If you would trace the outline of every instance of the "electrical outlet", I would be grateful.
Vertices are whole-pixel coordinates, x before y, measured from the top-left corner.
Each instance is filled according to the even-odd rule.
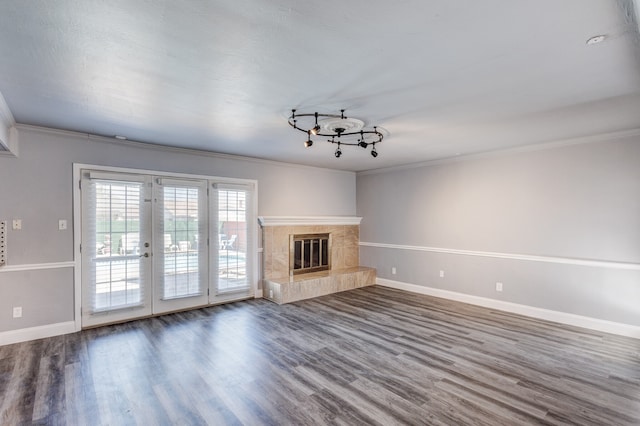
[[[443,278],[445,274],[444,275],[444,270],[440,270],[439,275],[442,279]]]
[[[21,318],[22,316],[22,307],[13,307],[13,318]]]
[[[396,267],[392,267],[391,270],[392,275],[395,275],[397,271],[396,272]]]
[[[15,230],[21,230],[22,228],[22,220],[20,219],[14,219],[12,222],[12,229]]]
[[[502,292],[503,290],[503,283],[499,282],[496,282],[496,291],[498,292]]]

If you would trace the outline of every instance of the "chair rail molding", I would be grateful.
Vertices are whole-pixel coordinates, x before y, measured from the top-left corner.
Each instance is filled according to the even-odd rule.
[[[359,245],[363,247],[385,248],[391,249],[429,252],[473,256],[484,257],[552,263],[594,267],[630,270],[640,270],[640,263],[622,262],[593,259],[567,258],[563,257],[532,255],[512,253],[508,253],[477,251],[423,246],[418,246],[391,244],[368,242],[360,242]]]
[[[8,265],[4,266],[0,268],[0,273],[4,273],[24,271],[41,270],[51,269],[70,268],[75,268],[75,261],[65,261],[63,262],[42,263],[36,264],[30,264]]]

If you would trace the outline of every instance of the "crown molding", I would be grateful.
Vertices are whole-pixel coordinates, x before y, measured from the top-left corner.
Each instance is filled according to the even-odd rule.
[[[576,145],[604,142],[636,137],[640,137],[640,128],[633,129],[567,139],[525,145],[471,154],[445,158],[389,167],[360,171],[356,172],[357,176],[371,175],[404,170],[427,167],[445,164],[469,161],[520,153],[540,151]]]
[[[178,153],[197,156],[237,161],[241,161],[269,165],[299,169],[312,170],[342,174],[355,175],[354,171],[325,168],[260,158],[229,154],[220,153],[211,151],[188,148],[184,148],[153,143],[128,140],[121,140],[109,137],[67,130],[50,128],[23,124],[16,124],[17,130],[31,131],[46,134],[51,134],[89,141],[112,144],[122,146],[129,146],[143,149],[147,149],[172,153]]]
[[[279,226],[297,226],[330,225],[359,225],[363,217],[343,216],[259,216],[258,219],[259,223],[262,227]]]

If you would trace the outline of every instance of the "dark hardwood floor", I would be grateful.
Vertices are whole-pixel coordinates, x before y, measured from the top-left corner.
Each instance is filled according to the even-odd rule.
[[[227,424],[344,424],[403,424],[482,425],[547,424],[613,425],[640,424],[640,341],[526,318],[511,314],[375,286],[280,306],[264,300],[253,300],[104,327],[58,337],[0,347],[0,421],[1,425],[42,424],[100,425]]]

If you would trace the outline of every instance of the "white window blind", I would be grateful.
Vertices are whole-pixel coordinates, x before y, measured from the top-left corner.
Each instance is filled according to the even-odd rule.
[[[217,265],[217,276],[216,289],[218,294],[249,290],[251,283],[251,253],[247,252],[252,247],[253,229],[253,212],[251,203],[253,198],[253,189],[251,185],[224,184],[218,183],[212,185],[216,193],[212,200],[217,219],[216,236],[218,248]]]
[[[206,182],[186,181],[171,179],[158,179],[155,194],[156,240],[154,253],[154,279],[160,281],[161,297],[164,300],[202,295],[207,285],[207,222]]]
[[[144,187],[142,182],[113,181],[92,178],[86,181],[84,189],[86,208],[84,218],[84,249],[91,252],[82,257],[86,260],[83,267],[87,268],[85,277],[89,278],[89,307],[91,312],[101,312],[143,305],[145,287],[141,284],[146,277],[142,276],[144,269],[140,267],[140,243],[141,227],[140,214],[144,199]]]

